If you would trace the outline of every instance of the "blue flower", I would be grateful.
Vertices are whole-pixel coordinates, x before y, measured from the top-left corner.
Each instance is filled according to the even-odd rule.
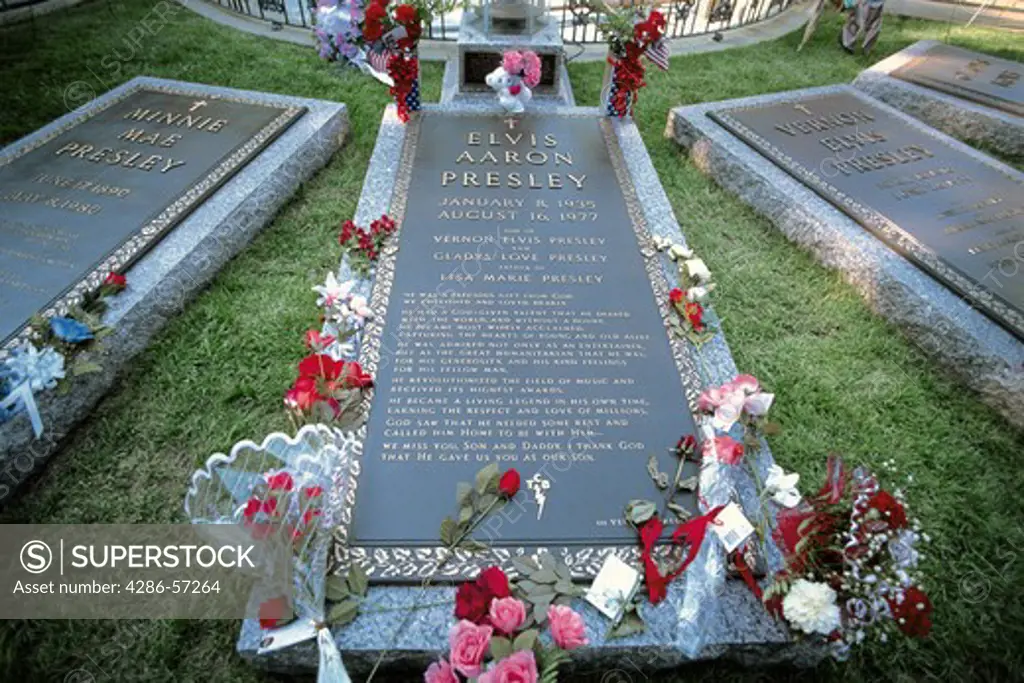
[[[54,335],[63,341],[74,344],[93,339],[93,334],[88,326],[71,318],[61,317],[55,317],[50,320],[51,329]]]

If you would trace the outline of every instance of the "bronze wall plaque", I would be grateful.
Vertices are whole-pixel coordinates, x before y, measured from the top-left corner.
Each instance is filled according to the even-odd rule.
[[[1024,64],[979,53],[946,44],[939,44],[929,48],[926,52],[893,71],[891,75],[897,78],[982,104],[1009,112],[1018,116],[1024,115]]]
[[[370,303],[378,316],[368,325],[360,359],[376,376],[363,453],[352,473],[353,488],[343,507],[336,552],[341,567],[355,561],[377,580],[410,581],[428,574],[442,555],[438,530],[444,516],[455,514],[455,487],[490,462],[519,469],[524,487],[505,517],[496,517],[480,537],[494,536],[495,552],[458,556],[438,573],[442,576],[471,576],[480,566],[542,546],[563,557],[578,576],[593,576],[607,552],[635,553],[636,535],[621,518],[629,499],[661,497],[646,469],[648,457],[655,454],[663,471],[673,472],[677,459],[670,451],[681,435],[695,432],[690,406],[701,386],[687,351],[667,333],[668,288],[610,124],[600,116],[527,116],[516,119],[426,112],[412,122],[391,209],[400,224],[396,251],[383,255]],[[689,463],[685,475],[696,474],[696,464]]]
[[[191,93],[174,88],[147,86],[132,90],[96,111],[81,117],[47,137],[0,159],[0,338],[8,348],[18,342],[19,334],[34,314],[62,314],[86,292],[98,286],[110,270],[123,271],[300,116],[305,108],[272,106],[254,100]]]
[[[708,114],[783,169],[802,181],[896,250],[905,255],[1018,337],[1024,339],[1024,184],[1021,174],[1008,170],[1004,172],[982,162],[950,144],[944,138],[914,126],[865,97],[848,92],[804,97],[714,112]]]

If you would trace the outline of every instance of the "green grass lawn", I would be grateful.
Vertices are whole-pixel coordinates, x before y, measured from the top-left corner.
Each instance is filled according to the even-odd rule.
[[[1010,680],[1024,675],[1024,509],[1021,434],[949,379],[911,343],[872,313],[853,290],[779,235],[770,225],[700,174],[663,134],[668,111],[674,105],[849,81],[872,62],[919,39],[938,38],[1011,59],[1024,60],[1024,43],[1018,35],[888,17],[874,57],[848,56],[835,45],[840,19],[829,14],[809,47],[796,55],[799,35],[743,49],[674,59],[669,74],[653,71],[639,102],[639,127],[688,240],[705,258],[723,287],[717,306],[739,367],[758,376],[779,395],[775,414],[785,431],[772,442],[777,460],[814,483],[822,475],[826,453],[840,450],[852,460],[876,465],[891,456],[916,478],[911,498],[934,539],[927,563],[936,612],[934,633],[928,641],[868,647],[844,667],[824,666],[804,679],[923,681]],[[353,131],[349,143],[290,203],[252,245],[220,273],[213,284],[159,335],[45,470],[0,517],[4,523],[180,522],[186,477],[205,455],[288,426],[279,404],[303,349],[300,335],[318,315],[309,288],[337,264],[336,225],[353,213],[387,96],[385,88],[357,74],[320,62],[313,49],[257,38],[213,24],[182,8],[133,49],[123,39],[150,13],[154,0],[103,0],[0,32],[0,142],[9,142],[81,104],[90,91],[100,93],[138,74],[342,101],[349,105]],[[232,651],[239,626],[233,622],[21,621],[0,624],[0,681],[79,681],[70,672],[83,667],[102,681],[266,681]],[[645,680],[764,680],[768,674],[711,665]],[[597,104],[603,63],[569,65],[578,102]],[[424,66],[424,101],[437,99],[442,67]],[[120,654],[93,663],[89,657],[113,641]]]

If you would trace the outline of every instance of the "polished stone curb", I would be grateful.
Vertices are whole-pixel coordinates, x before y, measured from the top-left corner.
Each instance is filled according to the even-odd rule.
[[[993,108],[893,77],[892,72],[939,43],[933,40],[924,40],[914,44],[863,71],[853,82],[854,87],[966,143],[983,146],[1012,157],[1024,157],[1024,118]]]
[[[711,119],[708,112],[761,103],[784,102],[807,96],[848,93],[866,100],[870,98],[849,86],[839,85],[675,108],[670,113],[665,134],[689,151],[690,161],[770,221],[792,241],[808,249],[823,265],[843,271],[846,279],[865,297],[872,309],[901,328],[910,340],[934,357],[953,374],[980,394],[981,399],[1018,426],[1024,426],[1024,343],[892,249],[816,193]],[[963,151],[981,162],[1024,181],[1022,174],[884,104],[879,104],[912,126]]]
[[[626,676],[677,666],[691,661],[722,657],[750,665],[781,663],[810,666],[821,660],[823,648],[790,640],[786,631],[773,621],[741,581],[726,580],[722,546],[709,537],[692,566],[670,586],[667,600],[643,611],[649,629],[643,634],[608,642],[603,638],[609,622],[588,604],[578,599],[574,605],[584,618],[591,645],[574,652],[573,671],[620,672]],[[369,591],[368,602],[383,613],[365,614],[333,635],[354,680],[372,668],[383,651],[382,663],[391,672],[406,671],[412,680],[420,680],[425,667],[448,649],[447,633],[452,624],[455,588],[451,581],[424,589],[413,586],[375,585]],[[686,243],[637,129],[631,121],[615,121],[615,128],[651,233]],[[385,112],[358,206],[356,222],[364,225],[388,210],[406,132],[390,106]],[[307,642],[266,655],[256,654],[262,631],[254,620],[244,621],[236,650],[258,668],[295,673],[317,668],[316,643]],[[727,466],[713,465],[702,468],[701,489],[709,507],[729,500],[734,494],[752,520],[760,519],[758,496],[750,478]],[[703,349],[705,375],[709,384],[720,384],[735,377],[738,371],[721,333]],[[485,106],[431,105],[424,109],[459,114],[496,113],[492,102]],[[555,107],[533,108],[554,115],[600,115],[599,108]],[[774,460],[766,446],[755,457],[762,479]],[[768,566],[772,571],[781,567],[781,558],[775,546],[769,542]],[[410,606],[428,606],[414,611],[402,630],[398,628]],[[666,276],[674,280],[674,263],[663,259]],[[352,277],[344,264],[340,276]]]
[[[119,370],[146,347],[154,334],[214,277],[217,272],[265,227],[305,180],[326,164],[348,135],[349,124],[346,104],[246,91],[139,76],[11,145],[1,153],[8,153],[105,104],[131,88],[149,85],[174,88],[212,96],[244,95],[250,99],[277,105],[306,106],[306,112],[163,238],[127,272],[128,289],[107,301],[111,304],[104,321],[114,332],[103,340],[103,353],[98,359],[104,371],[74,378],[68,392],[46,391],[35,394],[45,428],[41,439],[36,439],[24,412],[0,426],[0,501],[4,500],[56,451],[60,443],[118,380]]]

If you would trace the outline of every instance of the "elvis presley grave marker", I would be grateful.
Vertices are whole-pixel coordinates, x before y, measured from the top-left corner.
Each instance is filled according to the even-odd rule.
[[[593,576],[600,563],[597,547],[635,547],[635,532],[622,521],[625,501],[659,495],[644,465],[654,453],[663,471],[674,471],[676,457],[669,452],[681,435],[695,432],[687,398],[699,392],[699,382],[671,344],[665,324],[668,288],[639,217],[639,207],[610,122],[592,114],[526,116],[518,119],[423,112],[410,125],[402,167],[409,176],[395,185],[400,221],[396,252],[383,256],[370,306],[380,314],[368,327],[361,358],[378,367],[361,463],[338,531],[341,560],[369,566],[374,579],[416,580],[439,552],[438,526],[454,506],[457,481],[469,481],[488,462],[518,469],[523,480],[522,509],[512,510],[501,528],[482,534],[503,554],[542,546],[567,558],[574,571]],[[494,561],[474,556],[446,563],[446,570],[471,575],[474,562]],[[691,462],[684,476],[697,474]]]

